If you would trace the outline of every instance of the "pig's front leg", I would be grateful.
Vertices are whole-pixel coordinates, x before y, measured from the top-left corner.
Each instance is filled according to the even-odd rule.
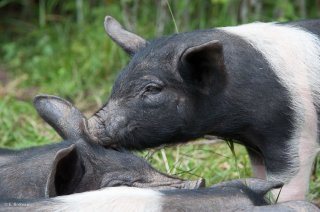
[[[286,183],[280,192],[279,201],[283,202],[289,200],[304,200],[308,190],[309,183],[313,162],[319,150],[317,114],[313,106],[304,110],[304,116],[297,117],[297,121],[295,129],[291,136],[291,139],[286,141],[285,145],[281,145],[281,142],[273,142],[273,145],[269,145],[270,148],[266,149],[263,153],[264,155],[267,173],[267,179],[274,180],[280,180]],[[273,194],[278,195],[277,190]],[[282,148],[281,152],[278,148]]]
[[[246,147],[250,159],[253,173],[253,176],[256,178],[262,179],[266,179],[266,172],[263,157],[256,151],[252,149],[247,147],[247,149]]]
[[[284,173],[284,178],[291,175],[292,176],[281,190],[281,191],[274,191],[274,195],[277,196],[280,192],[279,201],[283,202],[289,200],[301,200],[305,199],[305,195],[307,194],[312,166],[313,162],[315,158],[316,154],[312,148],[305,144],[301,141],[299,148],[299,153],[298,160],[296,166],[298,167],[290,167],[289,173]],[[267,179],[274,179],[280,176],[274,176],[271,174]]]

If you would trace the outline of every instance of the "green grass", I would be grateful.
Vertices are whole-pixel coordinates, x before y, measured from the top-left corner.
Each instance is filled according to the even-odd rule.
[[[247,154],[245,154],[245,150],[241,145],[236,145],[235,152],[237,156],[237,163],[235,163],[235,158],[227,145],[223,143],[215,144],[202,144],[201,139],[198,144],[195,142],[177,147],[165,148],[166,159],[164,159],[162,152],[158,151],[152,155],[149,161],[162,171],[188,179],[195,179],[202,177],[206,179],[206,183],[209,185],[226,180],[241,178],[251,175],[251,169]],[[169,171],[166,167],[165,163],[168,163]]]
[[[39,118],[32,104],[33,96],[40,93],[57,95],[72,101],[76,106],[88,116],[94,113],[106,100],[111,90],[113,82],[118,72],[129,60],[128,56],[106,36],[103,27],[104,14],[110,14],[121,20],[120,8],[111,5],[107,8],[92,8],[89,24],[77,26],[71,19],[60,22],[48,23],[46,27],[41,28],[35,27],[28,27],[22,24],[19,34],[12,40],[5,36],[0,35],[1,44],[0,71],[5,77],[0,78],[0,146],[18,149],[26,147],[40,145],[55,142],[61,140],[53,130]],[[201,177],[206,179],[208,185],[230,179],[251,176],[251,170],[250,163],[244,147],[235,144],[232,152],[227,143],[211,144],[202,144],[200,140],[198,143],[193,143],[180,146],[167,148],[163,151],[147,152],[139,153],[145,157],[156,167],[165,172],[185,178],[195,179]],[[154,37],[155,32],[153,20],[154,16],[151,12],[146,18],[140,20],[136,31],[148,38]],[[320,160],[318,159],[317,177],[312,177],[310,193],[310,199],[320,198]],[[220,14],[217,19],[210,23],[201,21],[201,26],[205,27],[233,22]],[[169,22],[165,32],[175,32],[175,26]],[[194,21],[191,26],[197,27]]]

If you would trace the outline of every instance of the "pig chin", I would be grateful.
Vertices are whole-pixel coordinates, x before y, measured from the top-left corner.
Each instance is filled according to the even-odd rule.
[[[163,190],[182,189],[196,189],[205,187],[205,180],[201,178],[201,179],[196,180],[192,181],[184,181],[180,182],[172,183],[169,181],[166,183],[155,183],[147,185],[139,184],[133,185],[136,187],[142,187],[151,188],[155,190]]]
[[[195,180],[192,181],[179,179],[177,178],[173,178],[170,176],[165,177],[161,176],[160,178],[164,178],[162,179],[156,179],[152,180],[149,182],[134,182],[134,183],[130,185],[130,187],[149,188],[155,190],[165,190],[184,189],[197,189],[205,187],[205,180],[202,178]]]

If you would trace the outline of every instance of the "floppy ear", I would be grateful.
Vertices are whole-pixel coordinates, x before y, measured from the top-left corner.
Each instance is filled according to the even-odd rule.
[[[55,156],[51,169],[51,170],[46,183],[45,193],[45,197],[53,197],[63,195],[67,195],[73,193],[75,189],[81,180],[84,174],[84,170],[82,162],[80,157],[76,150],[76,146],[74,144],[66,148],[59,150]]]
[[[216,40],[212,41],[185,49],[180,58],[180,69],[179,69],[181,77],[188,83],[191,83],[205,93],[208,93],[211,88],[213,88],[216,90],[220,88],[224,85],[226,80],[226,76],[224,64],[223,47],[221,43]]]
[[[105,18],[104,25],[106,33],[110,36],[113,41],[115,42],[122,48],[131,56],[135,54],[139,49],[144,47],[147,45],[147,41],[139,36],[135,34],[124,29],[120,24],[120,23],[110,16],[106,16]]]
[[[81,112],[76,108],[69,102],[61,98],[55,96],[45,95],[39,95],[34,98],[34,104],[37,111],[40,116],[57,131],[62,138],[66,140],[68,139],[72,140],[76,140],[82,137],[83,131],[83,127],[85,119]]]

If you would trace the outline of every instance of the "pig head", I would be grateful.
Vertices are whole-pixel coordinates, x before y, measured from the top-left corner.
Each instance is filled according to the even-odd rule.
[[[61,136],[64,140],[59,143],[17,151],[9,150],[0,150],[0,196],[3,198],[18,198],[49,197],[64,195],[98,189],[103,187],[120,186],[151,187],[158,189],[165,188],[197,188],[205,183],[202,179],[197,181],[185,181],[159,172],[153,168],[144,160],[127,151],[121,150],[106,149],[101,146],[88,141],[84,128],[86,120],[82,114],[70,103],[58,97],[52,96],[37,96],[34,101],[37,110],[41,117],[49,123]]]
[[[132,34],[123,29],[117,21],[110,17],[106,17],[105,22],[106,31],[110,36],[114,40],[133,57],[115,81],[111,95],[108,101],[88,122],[88,131],[92,139],[106,146],[118,145],[130,149],[140,149],[158,146],[165,143],[186,141],[203,135],[211,130],[206,123],[211,116],[205,107],[219,107],[220,93],[225,86],[226,78],[224,67],[223,49],[221,43],[215,40],[200,46],[203,41],[192,40],[192,45],[177,37],[163,37],[149,43],[135,34],[135,39],[130,39]],[[216,124],[221,119],[222,111],[214,112]],[[215,95],[215,101],[207,102],[209,93]]]

